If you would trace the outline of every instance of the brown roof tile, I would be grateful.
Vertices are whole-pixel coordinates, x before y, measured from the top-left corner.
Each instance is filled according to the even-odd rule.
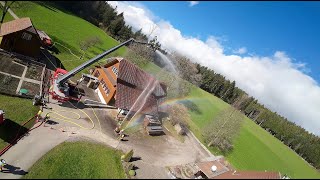
[[[228,168],[218,161],[217,160],[215,161],[201,162],[196,164],[201,171],[209,178],[212,178],[221,174],[228,172],[229,170]],[[214,173],[211,169],[212,166],[216,166],[216,168],[217,168],[215,172]]]
[[[31,21],[30,18],[27,17],[25,18],[18,19],[4,23],[1,25],[0,36],[3,36],[9,34],[26,29],[33,26]],[[32,30],[35,28],[31,29],[28,31],[36,33],[35,30]]]
[[[117,80],[117,92],[115,106],[119,108],[124,109],[130,110],[132,107],[132,111],[138,111],[141,107],[141,112],[146,113],[154,114],[157,112],[157,108],[158,104],[163,101],[166,94],[166,85],[162,84],[151,75],[147,73],[141,69],[137,66],[124,59],[120,61],[119,68],[119,72]],[[144,105],[143,104],[144,97],[145,97],[149,94]]]
[[[269,172],[247,171],[239,171],[232,172],[234,171],[231,171],[224,173],[220,175],[214,177],[213,179],[280,179],[281,177],[280,173],[276,172]]]

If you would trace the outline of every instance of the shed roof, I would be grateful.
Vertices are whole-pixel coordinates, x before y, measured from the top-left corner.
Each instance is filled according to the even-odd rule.
[[[212,178],[224,173],[228,172],[229,170],[229,168],[228,168],[224,165],[218,161],[217,160],[215,161],[211,161],[196,163],[196,165],[208,178]],[[212,166],[216,166],[216,170],[214,173],[211,169]]]
[[[262,172],[254,171],[238,171],[240,172],[235,171],[235,172],[230,171],[225,173],[224,173],[213,178],[214,179],[280,179],[281,177],[280,173],[276,172],[266,172],[260,171]]]
[[[18,19],[4,23],[1,25],[0,36],[2,36],[16,32],[26,29],[31,32],[36,34],[36,32],[35,28],[34,28],[30,18],[29,17]],[[31,27],[33,28],[30,28]]]

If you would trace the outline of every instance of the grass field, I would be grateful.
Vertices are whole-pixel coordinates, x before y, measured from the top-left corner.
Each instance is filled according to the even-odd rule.
[[[37,29],[44,30],[53,40],[53,42],[58,42],[64,46],[57,44],[55,45],[60,52],[55,55],[62,63],[67,70],[70,70],[91,58],[116,45],[120,43],[118,42],[106,34],[104,31],[90,23],[78,17],[66,12],[64,12],[53,7],[41,5],[33,2],[25,2],[21,1],[17,3],[19,3],[21,7],[17,8],[13,8],[13,10],[20,18],[25,17],[30,17],[34,25]],[[80,57],[82,53],[79,43],[87,38],[91,37],[93,36],[98,36],[102,40],[102,44],[91,48],[86,53],[87,57],[81,60],[77,57]],[[126,52],[126,48],[122,47],[107,57],[113,56],[122,55]],[[68,49],[72,51],[75,56],[70,53]],[[100,60],[101,63],[106,63],[102,61],[104,60]],[[69,48],[67,49],[62,46]]]
[[[92,179],[97,179],[126,178],[125,173],[122,167],[120,159],[121,153],[103,145],[90,142],[82,141],[77,142],[65,142],[57,146],[51,150],[34,164],[29,170],[28,174],[22,178],[29,179],[39,178],[48,179],[65,179],[74,178],[85,179],[83,178]]]
[[[14,97],[7,96],[3,95],[0,95],[0,109],[4,110],[5,112],[5,118],[9,120],[4,124],[0,126],[0,149],[1,149],[7,145],[9,145],[7,141],[11,142],[10,140],[15,137],[20,127],[19,125],[35,115],[38,111],[38,107],[32,105],[32,101],[31,100]],[[30,128],[33,124],[32,122],[25,127]]]
[[[286,174],[293,178],[320,178],[320,174],[317,170],[310,166],[299,156],[284,144],[245,116],[243,114],[244,121],[239,135],[234,142],[234,150],[226,156],[233,166],[240,170],[258,170],[262,171],[266,170],[273,171],[280,171],[282,175]],[[191,97],[197,97],[203,100],[194,101],[198,106],[202,113],[198,114],[191,111],[192,123],[190,123],[191,129],[198,138],[199,140],[203,142],[203,138],[201,135],[201,129],[211,122],[217,113],[225,108],[229,107],[229,105],[216,97],[198,88],[194,88],[191,93]],[[208,149],[214,153],[212,154],[217,154],[216,149],[212,148]]]

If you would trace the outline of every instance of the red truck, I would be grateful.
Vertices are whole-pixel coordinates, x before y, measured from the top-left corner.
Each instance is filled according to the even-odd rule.
[[[4,116],[5,112],[4,111],[0,109],[0,125],[4,123],[5,117]]]

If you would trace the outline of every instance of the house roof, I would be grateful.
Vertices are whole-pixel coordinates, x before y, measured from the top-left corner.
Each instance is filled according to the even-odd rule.
[[[131,86],[126,85],[121,83],[117,83],[117,90],[115,106],[122,109],[131,110],[135,112],[139,111],[143,113],[154,114],[157,112],[157,100],[151,95],[148,96],[148,91],[145,91],[137,89]]]
[[[146,113],[155,114],[161,101],[163,101],[166,94],[165,86],[166,85],[162,84],[151,75],[147,73],[141,69],[137,66],[122,58],[119,65],[119,73],[117,79],[117,92],[115,106],[119,108],[128,110],[132,109],[132,111],[136,111],[140,110],[140,112]]]
[[[196,165],[208,178],[212,178],[224,173],[228,172],[230,170],[225,165],[220,162],[216,160],[215,161],[211,161],[196,163]],[[216,166],[216,171],[214,172],[211,170],[212,166]]]
[[[26,29],[30,32],[37,34],[37,33],[32,23],[30,18],[27,17],[25,18],[18,19],[4,23],[1,25],[0,36],[2,36],[16,32]]]
[[[234,171],[235,172],[230,171],[225,173],[224,173],[213,178],[214,179],[280,179],[281,177],[280,173],[276,172],[268,172],[246,171],[238,171],[240,172]]]

